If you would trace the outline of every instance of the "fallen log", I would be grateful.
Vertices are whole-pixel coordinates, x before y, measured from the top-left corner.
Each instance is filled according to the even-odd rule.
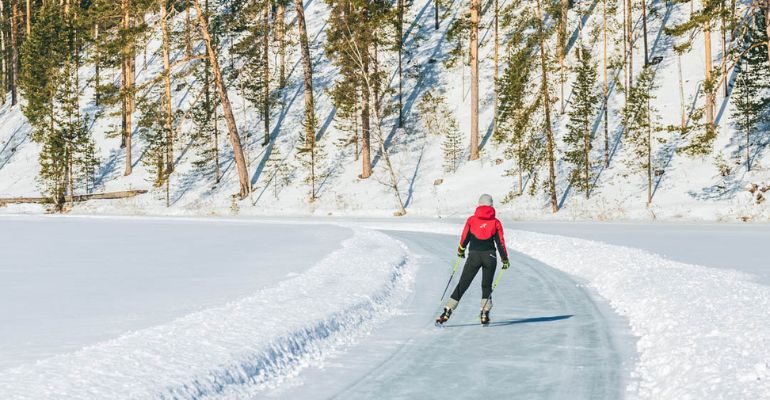
[[[99,193],[72,196],[72,202],[82,202],[90,200],[105,200],[129,198],[134,197],[138,195],[147,193],[149,190],[130,190],[126,191]],[[10,204],[52,204],[56,202],[50,197],[15,197],[11,198],[0,198],[0,206],[4,206]],[[68,197],[64,198],[69,201]]]

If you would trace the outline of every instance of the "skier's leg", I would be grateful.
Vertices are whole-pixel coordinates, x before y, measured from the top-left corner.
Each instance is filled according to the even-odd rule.
[[[490,311],[492,307],[492,301],[491,297],[493,280],[497,264],[496,253],[494,252],[484,252],[481,260],[482,262],[482,280],[481,284],[482,290],[482,296],[481,303],[482,311]]]
[[[481,259],[479,256],[479,252],[471,251],[468,254],[468,258],[462,272],[460,279],[449,300],[447,301],[446,308],[454,310],[458,304],[463,295],[469,287],[482,264]]]

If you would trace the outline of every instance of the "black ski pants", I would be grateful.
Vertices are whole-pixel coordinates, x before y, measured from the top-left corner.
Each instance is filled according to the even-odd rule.
[[[476,251],[472,250],[468,252],[467,260],[464,266],[459,282],[451,296],[452,299],[459,301],[471,284],[477,273],[480,268],[482,269],[482,299],[489,299],[491,295],[493,280],[497,264],[496,250]]]

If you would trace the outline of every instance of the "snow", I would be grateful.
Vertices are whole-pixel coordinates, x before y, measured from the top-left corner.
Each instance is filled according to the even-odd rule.
[[[0,371],[0,397],[13,399],[176,398],[243,398],[271,386],[353,343],[391,312],[392,304],[397,304],[408,291],[412,273],[408,254],[399,243],[379,233],[356,229],[351,237],[343,241],[340,247],[303,272],[287,279],[275,279],[286,274],[298,241],[275,246],[268,259],[280,256],[281,263],[272,262],[259,266],[271,269],[265,276],[271,283],[239,299],[191,313],[162,324],[126,332],[117,337],[53,356]],[[332,240],[341,236],[338,228],[321,228],[313,226],[299,229],[297,239],[302,239],[302,232],[313,232]],[[69,305],[67,312],[97,315],[83,302]],[[183,270],[161,268],[172,279],[190,279]],[[153,223],[143,227],[145,232],[166,233]],[[257,238],[272,233],[274,226],[265,225]],[[317,241],[309,247],[330,245],[317,237],[303,242]],[[68,295],[67,290],[83,289],[61,286],[61,296]],[[206,274],[218,276],[218,269],[209,266]],[[111,273],[132,275],[141,278],[141,273],[115,271]],[[7,315],[2,313],[3,326],[10,326]],[[232,225],[223,225],[219,232],[235,229]],[[220,236],[218,242],[227,242],[230,234]],[[122,301],[114,291],[110,301]],[[197,290],[187,287],[188,295],[195,295]],[[18,297],[12,297],[10,304],[20,304]],[[156,306],[151,298],[145,308]],[[137,288],[141,290],[142,280],[138,279]],[[179,293],[166,293],[181,299]],[[183,223],[178,228],[191,228]],[[37,290],[33,281],[30,290]],[[235,289],[229,296],[238,295]]]
[[[6,260],[0,269],[2,283],[0,317],[4,365],[0,372],[0,397],[13,399],[80,398],[289,398],[328,397],[413,398],[422,393],[499,397],[540,397],[674,399],[689,398],[767,398],[770,394],[770,336],[770,287],[750,274],[726,268],[742,268],[757,255],[738,252],[709,263],[719,269],[686,263],[719,251],[718,242],[760,244],[766,231],[730,225],[590,224],[505,223],[512,264],[495,293],[492,328],[475,329],[479,292],[475,282],[445,330],[435,330],[431,321],[438,311],[437,301],[450,271],[461,222],[412,219],[278,219],[7,217],[2,219]],[[51,251],[33,253],[31,235],[46,232]],[[160,254],[156,243],[170,236],[173,256]],[[96,244],[93,256],[82,256],[83,243]],[[694,241],[707,250],[705,255],[693,254]],[[132,249],[124,262],[118,254],[128,244]],[[521,228],[562,233],[571,237],[526,231]],[[103,270],[95,268],[103,260],[115,260]],[[47,268],[54,257],[60,261],[58,268]],[[446,379],[446,388],[434,386],[439,378]],[[223,250],[209,256],[208,245]],[[647,250],[666,252],[666,257]]]
[[[150,327],[199,310],[223,304],[235,298],[244,297],[304,271],[351,235],[347,229],[328,227],[321,229],[305,226],[287,230],[284,225],[263,225],[255,231],[254,225],[224,221],[157,220],[32,217],[34,218],[0,218],[0,251],[3,255],[0,265],[0,368],[6,368],[46,358],[116,337],[125,332]],[[297,243],[302,243],[302,251],[297,253]]]
[[[127,177],[122,174],[124,158],[118,139],[106,135],[118,122],[107,112],[93,123],[94,138],[102,160],[97,179],[98,191],[150,189],[150,193],[131,199],[78,204],[73,212],[84,214],[167,215],[340,216],[390,216],[396,207],[384,168],[376,152],[373,178],[359,180],[360,162],[354,160],[352,149],[335,146],[346,134],[338,129],[337,113],[327,93],[337,76],[337,69],[325,58],[324,47],[328,7],[322,2],[310,2],[306,11],[315,76],[316,112],[319,123],[319,143],[328,154],[321,172],[327,174],[319,188],[320,199],[308,204],[304,172],[294,154],[303,116],[301,64],[298,51],[289,51],[288,87],[275,93],[280,100],[271,117],[273,143],[262,148],[260,113],[242,99],[235,83],[230,81],[230,95],[243,141],[254,190],[247,200],[234,202],[231,195],[239,190],[226,135],[221,138],[223,181],[218,184],[191,165],[197,156],[183,134],[174,151],[179,160],[170,185],[171,208],[165,208],[165,190],[151,187],[152,178],[140,158],[135,161],[134,173]],[[703,157],[690,157],[676,152],[684,143],[677,134],[661,133],[668,142],[656,145],[655,160],[665,172],[657,182],[652,206],[646,205],[643,175],[628,166],[631,150],[624,145],[619,112],[623,97],[617,84],[611,87],[610,142],[614,151],[609,168],[598,168],[598,187],[587,200],[567,184],[568,166],[559,161],[557,189],[562,211],[552,216],[541,186],[533,196],[526,194],[499,206],[499,215],[512,219],[581,220],[628,220],[769,221],[768,202],[759,203],[744,188],[753,183],[762,186],[767,183],[767,152],[758,148],[753,172],[742,171],[737,151],[741,136],[730,123],[732,106],[719,95],[719,133],[713,151]],[[493,54],[492,12],[484,13],[481,24],[481,101],[480,128],[483,146],[479,162],[463,162],[456,174],[442,172],[441,136],[423,130],[415,105],[427,90],[445,95],[463,133],[470,129],[468,72],[460,65],[448,70],[441,63],[453,44],[447,42],[446,30],[467,4],[454,3],[443,17],[439,31],[433,28],[432,0],[413,3],[405,17],[404,101],[406,122],[404,129],[392,129],[394,116],[384,121],[390,150],[409,216],[456,217],[464,213],[473,197],[485,191],[500,200],[517,187],[514,177],[504,176],[516,163],[504,157],[507,145],[491,141]],[[37,154],[40,147],[29,140],[29,128],[19,108],[0,108],[0,196],[39,195]],[[648,27],[651,56],[663,56],[663,62],[656,67],[656,106],[660,111],[660,125],[677,124],[680,116],[676,57],[672,50],[673,39],[661,33],[661,26],[677,24],[688,17],[690,5],[651,1]],[[701,34],[695,36],[692,50],[682,58],[685,97],[688,109],[702,105],[703,41]],[[293,173],[290,185],[274,195],[263,162],[279,147]],[[137,84],[152,80],[162,67],[158,54],[159,36],[155,34],[148,43],[147,67],[137,70]],[[174,107],[184,111],[195,97],[194,82],[176,78],[173,87]],[[639,72],[643,63],[640,13],[635,12],[636,42],[634,71]],[[601,25],[602,5],[597,4],[585,21],[583,32],[590,32]],[[566,116],[554,112],[557,147],[561,151]],[[0,212],[40,214],[42,206],[9,206]],[[594,158],[600,160],[603,147],[601,124],[597,124]],[[239,68],[243,62],[225,52],[221,56],[224,68]],[[85,86],[82,109],[93,112],[92,89]],[[721,62],[719,35],[713,34],[714,64]],[[714,163],[719,158],[726,160],[731,173],[724,178]],[[93,74],[92,65],[83,65],[80,79],[85,85]],[[145,143],[135,134],[134,155],[141,155]],[[393,54],[381,53],[383,66],[395,66]],[[181,134],[195,128],[188,120],[179,127]],[[592,44],[596,61],[600,60],[601,43]],[[566,66],[575,64],[573,44]],[[395,88],[398,79],[391,73],[388,83]],[[577,14],[571,13],[572,26],[577,25]],[[611,42],[611,56],[620,43]],[[294,21],[293,10],[289,10],[287,21]],[[141,51],[136,65],[144,65]],[[288,29],[289,36],[297,34],[293,26]],[[623,79],[620,70],[610,74]]]
[[[740,271],[713,268],[673,261],[643,250],[583,239],[509,229],[506,233],[508,247],[586,282],[587,287],[608,301],[614,311],[627,319],[633,335],[639,338],[636,347],[638,358],[625,396],[630,398],[657,399],[706,398],[770,398],[770,345],[770,287],[757,282],[754,276]],[[457,235],[461,226],[439,223],[414,225],[383,222],[369,222],[366,226],[384,229],[425,231]],[[740,253],[733,253],[735,268],[745,267]],[[720,241],[721,235],[711,235],[711,241],[701,241],[701,248]],[[672,227],[657,226],[657,234],[665,238]],[[624,236],[620,230],[606,230],[604,235]],[[670,239],[675,246],[683,236],[684,230]],[[687,257],[687,249],[675,252],[681,257]]]
[[[747,275],[737,272],[713,269],[666,260],[645,251],[584,240],[517,231],[512,237],[515,249],[571,274],[586,279],[601,296],[608,299],[614,310],[628,318],[633,334],[640,338],[637,345],[639,357],[634,373],[639,380],[638,386],[629,386],[629,394],[635,397],[661,399],[704,398],[767,398],[770,394],[770,378],[766,367],[770,361],[770,349],[767,345],[770,338],[770,288],[756,283]]]

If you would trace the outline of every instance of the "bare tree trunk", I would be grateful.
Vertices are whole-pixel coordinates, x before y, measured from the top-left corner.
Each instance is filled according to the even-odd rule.
[[[653,174],[652,165],[652,128],[650,112],[650,100],[648,99],[646,104],[647,110],[647,153],[647,179],[648,183],[647,188],[647,206],[650,207],[652,200],[652,178]]]
[[[649,63],[649,52],[648,48],[647,29],[646,6],[646,0],[641,0],[642,12],[643,33],[644,55],[644,64],[646,67]]]
[[[304,12],[304,6],[302,0],[294,0],[297,17],[297,23],[303,68],[305,120],[305,138],[306,146],[311,155],[311,186],[310,201],[315,200],[315,131],[316,126],[314,106],[312,60],[310,55],[307,30]]]
[[[746,119],[745,123],[746,129],[746,160],[747,172],[751,170],[751,164],[750,143],[751,145],[750,138],[751,130],[749,118],[749,114],[747,112],[745,115]],[[750,98],[749,100],[749,95],[748,91],[744,91],[745,96],[744,100],[746,104],[749,104]],[[750,64],[747,62],[745,62],[747,71],[751,68]]]
[[[469,160],[475,160],[479,158],[478,116],[479,98],[478,55],[478,28],[479,22],[480,0],[471,0],[470,54],[471,84],[471,121],[470,144],[470,151]]]
[[[605,167],[609,167],[609,148],[608,125],[608,80],[607,57],[607,0],[603,0],[603,5],[603,82],[603,98],[604,108],[603,112],[604,126],[604,163]]]
[[[185,9],[185,52],[187,57],[191,57],[193,52],[192,45],[192,33],[191,24],[192,26],[190,11],[191,6],[190,4],[190,0],[186,0]]]
[[[627,36],[628,32],[627,25],[628,18],[627,17],[627,4],[625,0],[621,0],[622,5],[623,9],[622,28],[623,56],[623,72],[624,78],[623,85],[625,86],[623,91],[624,95],[624,106],[628,103],[629,81],[629,77],[627,60],[628,52],[627,44],[628,44]],[[625,116],[624,118],[624,127],[627,125]]]
[[[544,119],[547,142],[547,148],[549,168],[549,177],[548,188],[552,211],[554,213],[558,212],[559,208],[556,195],[555,180],[554,140],[551,123],[550,102],[548,87],[547,59],[545,51],[545,30],[544,28],[545,22],[542,16],[540,0],[536,0],[536,13],[539,21],[538,31],[540,52],[541,80],[543,103]]]
[[[402,74],[403,38],[403,22],[404,4],[404,0],[397,0],[398,14],[397,32],[398,38],[398,77],[399,81],[398,86],[398,127],[403,127],[403,106],[402,91],[403,87],[402,82]]]
[[[561,12],[558,30],[558,58],[560,73],[559,81],[560,85],[560,111],[563,115],[565,111],[565,89],[564,87],[566,78],[565,73],[566,42],[568,19],[569,0],[561,0]]]
[[[133,102],[133,65],[134,49],[129,39],[123,49],[124,76],[123,81],[125,85],[123,89],[125,98],[124,106],[125,124],[124,137],[125,153],[125,168],[124,175],[127,176],[132,173],[132,135],[133,131],[132,124]],[[122,0],[123,21],[123,28],[127,33],[131,28],[130,5],[130,0]]]
[[[726,97],[728,96],[728,86],[727,67],[726,28],[726,23],[724,14],[721,17],[721,43],[722,57],[721,64],[722,68],[723,90],[723,96]],[[724,3],[720,1],[720,7],[723,13],[724,13]]]
[[[439,29],[439,0],[434,0],[435,27],[435,31]]]
[[[634,43],[633,34],[633,15],[632,2],[631,0],[627,0],[627,20],[626,24],[628,31],[627,35],[628,45],[628,79],[629,79],[627,88],[629,89],[633,87],[634,83],[633,62]]]
[[[163,77],[165,93],[165,99],[164,103],[165,109],[165,123],[167,132],[166,145],[166,160],[165,179],[168,180],[170,175],[174,169],[174,152],[173,150],[174,140],[173,117],[171,99],[170,61],[169,52],[169,34],[167,20],[167,0],[159,0],[160,6],[160,21],[162,33],[162,50],[164,70],[163,71]]]
[[[10,79],[12,97],[11,106],[15,106],[18,102],[17,82],[18,70],[18,9],[16,3],[12,3],[11,30],[11,66],[10,70],[11,74]]]
[[[521,159],[523,152],[521,140],[519,140],[517,144],[517,163],[518,185],[518,195],[523,195],[523,168]]]
[[[30,0],[26,0],[26,34],[28,38],[31,34],[31,2]],[[65,10],[65,14],[67,13]]]
[[[677,53],[677,57],[679,88],[680,105],[681,115],[681,127],[683,131],[686,126],[686,111],[684,99],[684,91],[683,82],[682,67],[681,54]]]
[[[282,1],[278,2],[275,22],[276,26],[275,30],[276,38],[279,48],[278,50],[279,54],[279,87],[282,88],[286,86],[285,65],[286,58],[285,41],[285,7]]]
[[[498,85],[499,73],[499,0],[494,0],[494,93],[493,116],[493,136],[496,136],[497,130],[498,108],[498,99],[499,89]]]
[[[370,105],[369,90],[365,87],[362,91],[361,111],[362,129],[362,173],[360,176],[361,179],[366,179],[370,177],[372,173],[371,158],[370,129]],[[369,64],[368,49],[366,49],[361,53],[362,63],[362,72],[364,79],[368,79],[369,71]]]
[[[705,82],[712,82],[712,67],[711,34],[710,20],[705,20],[703,23],[704,41],[705,61]],[[713,127],[715,117],[714,113],[715,103],[715,96],[714,89],[706,93],[706,114],[707,126],[710,130]]]
[[[385,146],[385,138],[382,129],[382,119],[380,113],[379,107],[376,103],[371,109],[374,114],[375,124],[375,137],[377,140],[380,152],[386,165],[390,180],[390,186],[393,191],[398,204],[399,210],[393,215],[402,216],[406,214],[404,203],[401,197],[397,177],[388,152]],[[357,63],[362,72],[364,84],[363,97],[370,98],[374,90],[372,79],[368,73],[367,49],[361,49],[350,39],[351,49]]]
[[[765,26],[767,37],[768,37],[767,44],[768,52],[767,50],[768,57],[768,61],[770,64],[770,4],[768,4],[765,8],[765,22],[766,26]],[[733,1],[733,16],[735,13],[735,1]]]
[[[99,37],[100,31],[98,22],[94,24],[94,34],[95,42],[94,40],[95,66],[95,80],[94,87],[95,105],[99,107],[100,97],[100,56]]]
[[[233,148],[234,158],[239,177],[240,187],[240,198],[242,199],[248,196],[250,189],[250,184],[243,151],[238,133],[237,126],[218,62],[216,53],[213,47],[212,40],[207,22],[202,11],[198,0],[193,0],[199,23],[200,32],[203,37],[207,50],[208,56],[214,75],[215,82],[222,106],[228,128],[228,135]]]
[[[590,198],[590,174],[589,176],[590,168],[590,157],[590,137],[591,135],[590,128],[587,123],[583,126],[584,130],[584,149],[583,153],[584,161],[584,184],[585,198],[588,199]]]
[[[262,145],[265,146],[270,143],[270,90],[269,53],[269,47],[268,43],[269,39],[269,14],[271,2],[265,1],[263,11],[263,21],[262,21],[264,30],[262,43],[263,63],[263,111],[264,133],[264,137]]]
[[[0,105],[5,105],[6,101],[7,87],[7,63],[5,37],[5,26],[4,1],[0,0],[0,58],[1,56],[0,65]]]

